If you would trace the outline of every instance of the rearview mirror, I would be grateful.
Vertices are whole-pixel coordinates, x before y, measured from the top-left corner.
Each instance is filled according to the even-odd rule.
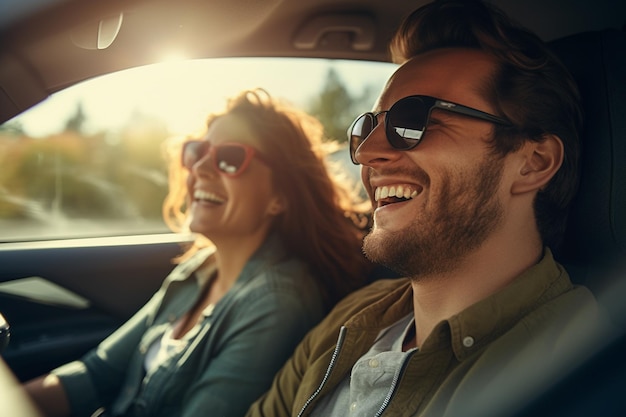
[[[116,38],[120,30],[123,19],[123,12],[117,15],[104,17],[97,21],[87,23],[73,30],[71,37],[74,44],[82,48],[92,50],[100,50],[108,48]]]

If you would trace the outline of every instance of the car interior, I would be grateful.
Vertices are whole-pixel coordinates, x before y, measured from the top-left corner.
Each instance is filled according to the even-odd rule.
[[[617,30],[602,30],[573,35],[552,42],[551,47],[573,74],[580,88],[585,113],[581,158],[581,185],[572,206],[564,241],[555,256],[566,268],[573,282],[589,287],[607,311],[616,327],[616,334],[606,335],[606,340],[592,342],[601,345],[596,356],[586,361],[573,377],[521,411],[518,415],[615,415],[626,410],[623,400],[616,400],[621,396],[619,392],[626,381],[626,365],[614,355],[626,348],[626,306],[624,302],[626,294],[626,189],[624,165],[618,161],[626,159],[626,124],[622,116],[626,110],[626,32]],[[576,401],[570,400],[577,391],[582,396]]]
[[[214,1],[192,0],[110,0],[102,3],[79,0],[9,1],[0,5],[0,124],[7,121],[70,86],[97,76],[159,61],[157,47],[183,45],[189,59],[256,56],[388,61],[387,43],[400,20],[427,0],[410,1],[344,0],[244,0]],[[606,0],[533,0],[529,1],[495,0],[491,1],[544,39],[574,75],[580,89],[584,107],[580,188],[573,203],[563,244],[554,250],[556,259],[565,266],[574,282],[589,287],[612,320],[615,330],[610,334],[594,335],[591,328],[591,337],[584,355],[574,359],[568,369],[559,369],[552,386],[527,396],[520,407],[503,409],[486,404],[475,416],[626,415],[626,361],[622,358],[626,345],[626,162],[626,2]],[[87,309],[64,308],[0,290],[0,329],[3,365],[0,373],[21,382],[78,357],[105,337],[145,302],[172,268],[171,260],[180,252],[180,243],[189,238],[173,235],[150,235],[59,240],[0,241],[0,285],[34,277],[59,285],[90,301]],[[393,275],[393,271],[377,270],[372,279]]]
[[[626,69],[626,38],[623,31],[609,30],[576,35],[553,42],[552,47],[575,76],[583,98],[585,117],[583,140],[581,185],[572,209],[563,247],[558,255],[561,261],[566,264],[575,281],[588,286],[596,293],[601,293],[624,267],[626,219],[624,168],[619,161],[626,156],[622,137],[626,127],[621,116],[626,111],[624,76]],[[622,303],[614,303],[607,300],[610,309],[620,309]],[[613,311],[615,317],[623,317],[623,311]],[[607,297],[613,297],[618,292],[608,291]]]

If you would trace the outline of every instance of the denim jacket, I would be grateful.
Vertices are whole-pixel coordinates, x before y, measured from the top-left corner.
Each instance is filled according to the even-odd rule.
[[[235,284],[202,322],[196,335],[186,346],[147,376],[144,369],[145,354],[152,343],[163,335],[166,329],[189,310],[200,295],[202,284],[193,272],[213,253],[213,249],[205,249],[175,268],[149,302],[121,327],[80,360],[63,366],[53,371],[60,379],[67,393],[74,416],[88,416],[99,407],[105,406],[109,414],[115,416],[185,416],[242,416],[250,404],[268,388],[275,373],[290,355],[304,334],[321,319],[324,313],[323,302],[315,280],[304,263],[288,256],[279,239],[273,235],[262,245],[246,264]]]

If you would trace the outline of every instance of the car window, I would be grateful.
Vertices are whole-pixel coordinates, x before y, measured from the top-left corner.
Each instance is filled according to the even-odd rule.
[[[396,66],[391,63],[311,59],[232,58],[207,60],[174,61],[123,71],[92,79],[58,92],[43,102],[0,126],[0,241],[9,242],[50,239],[146,234],[169,232],[161,217],[161,204],[167,192],[167,173],[162,145],[169,137],[191,134],[201,129],[208,113],[222,110],[227,98],[246,88],[261,87],[320,118],[329,137],[345,142],[345,131],[356,115],[370,109],[384,83]],[[341,155],[337,159],[350,161]]]

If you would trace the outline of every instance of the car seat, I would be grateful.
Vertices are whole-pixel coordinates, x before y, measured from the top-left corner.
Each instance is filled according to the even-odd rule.
[[[592,290],[616,326],[609,328],[598,328],[596,320],[588,320],[584,310],[572,319],[573,327],[564,328],[559,340],[563,349],[559,350],[559,360],[536,357],[537,352],[522,350],[503,377],[491,383],[489,393],[495,401],[463,402],[458,414],[467,417],[537,417],[550,416],[585,417],[589,416],[622,417],[626,415],[626,362],[623,358],[626,346],[626,232],[626,34],[615,29],[577,34],[551,42],[550,46],[572,73],[580,88],[585,116],[582,140],[580,188],[572,204],[564,240],[560,247],[552,248],[556,259],[566,267],[574,283],[583,284]],[[516,378],[507,378],[512,373]]]
[[[583,102],[584,116],[581,157],[581,181],[579,190],[572,204],[563,244],[555,250],[555,256],[567,269],[574,283],[583,284],[590,288],[620,327],[626,331],[626,246],[626,32],[611,29],[602,31],[577,34],[551,42],[550,46],[572,73],[579,86]]]

